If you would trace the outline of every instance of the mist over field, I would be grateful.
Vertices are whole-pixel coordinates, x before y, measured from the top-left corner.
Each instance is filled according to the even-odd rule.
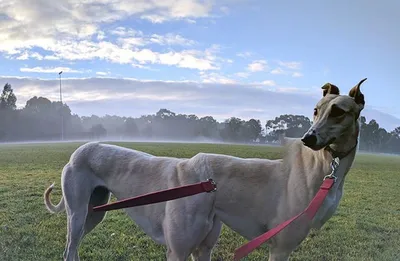
[[[16,104],[17,98],[11,85],[6,83],[0,98],[0,143],[59,142],[73,141],[78,142],[95,141],[121,141],[205,143],[235,143],[267,145],[279,145],[279,136],[284,133],[287,137],[301,137],[310,127],[312,122],[309,118],[303,115],[282,114],[270,119],[261,119],[251,118],[246,120],[236,117],[231,117],[221,121],[216,120],[213,116],[203,116],[180,114],[165,108],[161,108],[153,114],[143,115],[139,117],[130,117],[113,115],[99,116],[95,115],[87,116],[80,116],[72,112],[68,104],[50,100],[45,97],[35,96],[27,100],[25,106],[17,108]],[[365,117],[361,115],[360,120],[361,129],[359,150],[366,152],[395,154],[400,153],[400,126],[389,132],[383,128],[373,119],[368,122]]]

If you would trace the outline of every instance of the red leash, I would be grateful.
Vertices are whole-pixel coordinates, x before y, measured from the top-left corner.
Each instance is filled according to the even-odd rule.
[[[324,180],[319,190],[308,206],[304,211],[292,218],[280,224],[274,228],[263,234],[255,238],[251,241],[237,249],[234,255],[234,260],[236,261],[246,256],[261,245],[274,236],[278,233],[288,225],[298,218],[304,214],[306,214],[310,220],[312,220],[319,208],[321,206],[329,191],[335,182],[336,181],[336,177],[332,175],[328,175]]]
[[[206,182],[202,182],[194,184],[177,187],[170,189],[163,190],[134,197],[111,203],[94,207],[93,210],[94,212],[101,211],[105,211],[118,209],[138,206],[156,203],[163,202],[193,195],[206,192],[212,192],[216,191],[216,183],[212,179],[208,179]]]

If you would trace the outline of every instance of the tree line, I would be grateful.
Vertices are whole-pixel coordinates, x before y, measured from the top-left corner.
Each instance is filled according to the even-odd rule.
[[[300,137],[308,130],[312,123],[308,117],[301,115],[284,114],[273,119],[267,120],[264,127],[259,119],[242,120],[236,117],[232,117],[220,123],[211,116],[199,117],[192,114],[178,114],[167,109],[163,108],[154,114],[137,117],[124,117],[108,115],[100,117],[96,115],[88,116],[81,116],[72,113],[68,105],[60,102],[53,102],[46,98],[35,96],[28,100],[23,108],[17,109],[16,103],[17,99],[11,85],[6,83],[0,97],[0,142],[43,140],[61,140],[61,126],[63,126],[63,136],[65,140],[92,140],[96,139],[123,140],[131,139],[138,140],[169,140],[214,142],[218,141],[244,143],[278,143],[282,133],[289,137]],[[360,120],[361,127],[360,132],[360,149],[364,151],[391,153],[400,153],[400,126],[389,133],[373,119],[368,122],[363,115]]]

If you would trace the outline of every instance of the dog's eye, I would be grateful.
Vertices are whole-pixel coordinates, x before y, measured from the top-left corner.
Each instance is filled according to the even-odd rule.
[[[333,117],[339,117],[345,114],[345,111],[342,109],[336,106],[332,106],[330,116]]]
[[[313,115],[316,116],[318,115],[318,111],[316,107],[314,110],[314,111]]]

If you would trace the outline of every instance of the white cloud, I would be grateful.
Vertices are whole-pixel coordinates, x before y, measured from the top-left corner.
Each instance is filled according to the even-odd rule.
[[[58,73],[61,71],[68,73],[82,73],[82,71],[75,70],[68,67],[56,67],[52,68],[48,67],[45,68],[41,67],[35,67],[31,68],[23,67],[25,68],[20,68],[21,73],[22,72],[41,73]]]
[[[286,69],[299,70],[301,67],[301,62],[291,61],[278,61],[278,64],[283,67],[288,68]]]
[[[248,72],[239,72],[235,74],[237,77],[244,78],[248,78],[249,74]]]
[[[215,55],[219,51],[213,46],[203,51],[197,50],[184,50],[179,52],[171,51],[165,53],[155,52],[148,48],[140,49],[125,49],[121,45],[105,41],[95,42],[85,40],[77,42],[72,40],[67,40],[63,41],[59,41],[52,45],[42,46],[44,49],[53,53],[52,55],[45,56],[44,59],[51,60],[63,59],[72,61],[85,60],[92,60],[96,59],[105,60],[113,63],[126,64],[131,64],[136,62],[143,65],[148,64],[172,65],[182,68],[186,68],[200,70],[215,70],[219,68],[219,64],[218,63],[223,61]]]
[[[59,60],[59,57],[52,55],[47,55],[43,57],[45,58],[43,59],[48,60]]]
[[[271,80],[264,80],[266,81],[262,81],[261,84],[261,85],[270,86],[276,86],[277,85],[275,81]]]
[[[292,75],[292,77],[301,77],[304,75],[302,73],[298,72],[294,72]]]
[[[226,76],[221,75],[217,73],[210,73],[200,72],[200,76],[203,80],[202,79],[203,83],[211,83],[230,84],[236,84],[237,82],[235,80],[227,78]]]
[[[29,52],[25,50],[26,51],[23,51],[20,55],[15,58],[15,59],[20,60],[28,60],[30,58],[35,58],[37,60],[43,60],[43,56],[40,54],[36,52]],[[10,58],[12,59],[13,57],[11,56]]]
[[[225,14],[229,14],[230,11],[228,7],[224,6],[220,7],[220,10]]]
[[[256,60],[249,64],[248,65],[247,69],[252,72],[256,72],[263,71],[267,69],[267,62],[264,60]]]
[[[80,115],[97,114],[101,115],[110,114],[136,116],[149,113],[154,113],[160,108],[168,108],[177,112],[184,113],[191,111],[198,115],[210,115],[215,116],[227,115],[240,117],[244,119],[249,118],[269,119],[283,113],[289,113],[294,112],[294,106],[301,107],[303,111],[311,113],[314,105],[312,98],[300,97],[289,94],[271,91],[266,88],[258,88],[261,84],[245,84],[235,83],[231,80],[216,74],[202,73],[205,81],[201,82],[179,81],[150,81],[130,79],[121,79],[105,77],[97,78],[79,78],[73,79],[67,78],[63,79],[63,100],[70,106],[72,111]],[[1,78],[12,85],[18,99],[19,106],[23,106],[31,96],[44,96],[52,100],[58,100],[58,89],[59,82],[55,80],[45,80],[30,78]]]
[[[29,55],[27,51],[24,51],[21,55],[16,58],[18,60],[27,60],[29,57]]]
[[[274,69],[269,73],[273,74],[285,74],[286,73],[282,68],[278,67],[278,68]]]
[[[97,40],[101,40],[105,39],[106,35],[105,37],[105,32],[103,31],[98,31],[97,36]]]
[[[96,72],[96,75],[102,76],[106,76],[109,75],[109,72],[105,72],[100,71]]]
[[[196,43],[194,40],[190,40],[185,38],[181,36],[176,34],[169,33],[165,35],[163,35],[153,34],[150,39],[150,42],[155,43],[162,45],[173,45],[190,46],[195,44]]]
[[[141,36],[139,37],[143,36],[143,32],[135,30],[131,28],[127,28],[122,26],[120,26],[110,30],[110,32],[111,34],[119,36],[124,37]]]
[[[67,60],[71,61],[101,59],[116,63],[127,64],[136,62],[140,64],[162,64],[201,70],[211,70],[220,67],[215,63],[224,61],[216,56],[214,51],[211,55],[208,50],[190,50],[159,52],[143,47],[150,44],[193,46],[196,42],[177,34],[169,33],[165,35],[151,34],[146,36],[140,31],[130,28],[118,27],[105,32],[100,26],[109,23],[122,20],[129,17],[133,17],[161,22],[175,20],[194,19],[211,16],[214,6],[212,1],[190,0],[168,1],[155,1],[139,0],[133,2],[129,0],[104,0],[100,2],[92,0],[79,1],[73,0],[61,0],[56,2],[46,1],[30,1],[17,0],[0,3],[2,14],[0,22],[0,51],[8,56],[22,60],[32,58],[40,60]],[[33,48],[45,51],[44,57],[35,52],[31,52]],[[108,34],[112,34],[118,37],[115,41],[108,38]],[[175,57],[174,61],[164,59],[171,56]]]
[[[36,52],[34,52],[30,54],[30,58],[31,57],[38,60],[43,60],[43,56],[40,54]]]
[[[247,51],[245,52],[238,53],[236,54],[238,57],[247,58],[248,58],[252,56],[254,54],[251,52]]]

